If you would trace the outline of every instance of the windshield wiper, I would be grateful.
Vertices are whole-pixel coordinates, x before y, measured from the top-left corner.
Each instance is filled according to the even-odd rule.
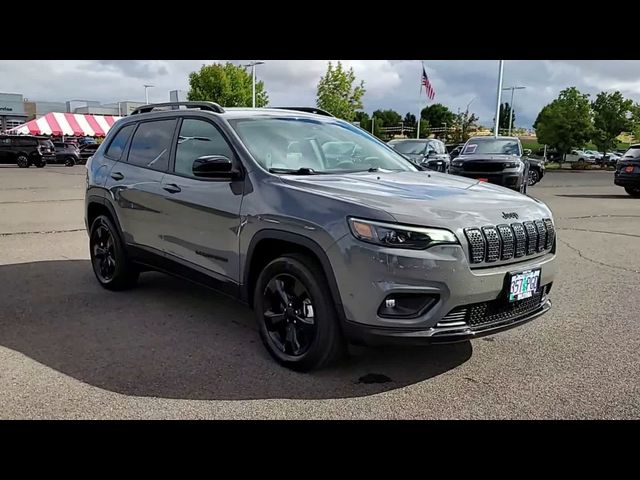
[[[310,168],[306,167],[302,167],[298,169],[278,168],[268,168],[270,173],[284,174],[305,175],[312,175],[320,173]]]

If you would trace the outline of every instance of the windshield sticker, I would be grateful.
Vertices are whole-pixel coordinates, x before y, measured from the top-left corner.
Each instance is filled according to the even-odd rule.
[[[477,147],[477,144],[469,144],[465,149],[465,153],[469,153],[472,154],[476,151]]]

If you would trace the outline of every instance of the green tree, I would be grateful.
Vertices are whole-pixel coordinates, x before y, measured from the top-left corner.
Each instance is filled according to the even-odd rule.
[[[421,120],[428,120],[430,127],[437,128],[453,125],[455,118],[455,114],[448,109],[450,108],[438,103],[425,107],[421,112]]]
[[[614,148],[616,144],[616,138],[623,132],[627,132],[633,129],[632,115],[634,106],[632,100],[624,98],[620,92],[617,91],[612,93],[602,92],[597,95],[596,99],[592,104],[594,127],[594,131],[592,139],[599,151],[605,152]]]
[[[474,113],[470,113],[467,111],[458,113],[455,117],[454,128],[451,134],[451,140],[456,143],[466,142],[471,136],[471,132],[477,129],[477,125],[478,117]]]
[[[376,110],[374,113],[377,119],[381,119],[385,127],[392,127],[399,126],[402,121],[401,115],[393,110],[390,109],[386,110]]]
[[[499,114],[499,129],[505,133],[507,133],[509,129],[509,121],[511,113],[511,105],[507,102],[500,105]],[[511,124],[511,129],[513,130],[515,123],[515,113],[513,113]]]
[[[189,101],[214,101],[225,107],[251,107],[253,98],[252,77],[250,73],[242,67],[227,62],[226,64],[219,64],[203,65],[200,70],[189,74],[189,82],[190,88],[187,96]],[[265,107],[268,103],[268,95],[264,87],[264,82],[260,81],[256,83],[256,107]]]
[[[403,120],[405,128],[415,128],[416,126],[416,116],[408,111]]]
[[[546,144],[555,149],[561,154],[569,153],[572,148],[581,147],[591,139],[593,126],[589,94],[583,94],[575,87],[569,87],[562,91],[556,99],[542,109],[533,125],[536,132],[539,143]]]
[[[351,67],[348,71],[344,69],[340,61],[334,67],[330,61],[326,73],[320,80],[317,87],[317,107],[331,113],[337,117],[351,122],[355,117],[355,112],[363,107],[362,102],[362,98],[365,92],[364,82],[360,80],[360,84],[355,86],[356,78],[352,68]]]
[[[362,128],[365,128],[366,124],[370,124],[370,120],[369,116],[366,112],[362,111],[356,111],[354,115],[353,121],[359,123]]]
[[[638,104],[634,104],[631,110],[631,126],[630,130],[635,142],[640,142],[640,103]]]

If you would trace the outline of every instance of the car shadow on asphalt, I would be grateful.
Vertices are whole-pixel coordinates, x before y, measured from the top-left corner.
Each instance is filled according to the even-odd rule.
[[[308,374],[295,373],[281,367],[273,361],[261,344],[252,311],[231,299],[185,281],[154,272],[143,274],[137,288],[124,292],[109,292],[98,286],[88,260],[64,260],[26,263],[0,266],[0,284],[3,288],[0,304],[0,345],[21,353],[48,367],[93,386],[126,395],[198,400],[279,399],[324,399],[358,397],[389,391],[436,377],[466,362],[472,355],[471,342],[423,347],[364,348],[331,368]]]
[[[618,195],[610,194],[556,194],[555,196],[559,197],[578,198],[604,199],[624,199],[637,200],[629,195],[625,194]]]

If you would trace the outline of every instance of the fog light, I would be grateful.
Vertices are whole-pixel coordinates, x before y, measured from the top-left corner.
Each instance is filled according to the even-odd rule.
[[[437,294],[407,293],[398,293],[389,296],[382,302],[378,310],[378,315],[383,318],[415,318],[424,314],[432,307],[436,304],[439,297]]]

